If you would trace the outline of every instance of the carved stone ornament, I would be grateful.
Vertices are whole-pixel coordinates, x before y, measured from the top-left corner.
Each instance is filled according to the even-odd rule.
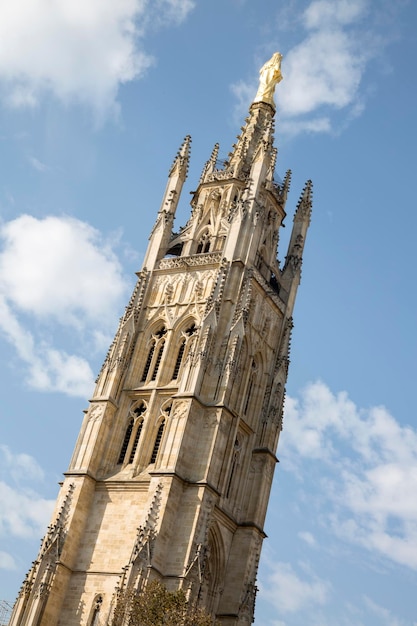
[[[197,266],[213,264],[219,263],[222,259],[222,252],[215,252],[213,253],[200,254],[191,256],[183,257],[165,258],[160,261],[159,265],[159,269],[184,268],[192,266]]]

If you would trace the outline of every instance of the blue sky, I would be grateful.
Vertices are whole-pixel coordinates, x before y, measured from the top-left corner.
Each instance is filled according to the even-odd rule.
[[[278,49],[283,55],[283,81],[277,86],[277,176],[293,171],[288,213],[294,209],[306,179],[314,182],[313,220],[307,240],[301,285],[296,305],[285,417],[259,575],[255,626],[417,626],[417,432],[414,403],[417,350],[414,234],[417,226],[415,195],[417,5],[407,0],[256,0],[118,0],[18,0],[0,5],[0,348],[1,352],[0,465],[0,599],[13,600],[43,536],[61,476],[67,466],[94,380],[134,283],[160,203],[172,160],[185,134],[193,137],[190,172],[175,224],[184,225],[189,212],[188,197],[215,142],[220,141],[220,157],[228,154],[256,91],[259,66]],[[280,258],[284,258],[291,215],[281,237]]]

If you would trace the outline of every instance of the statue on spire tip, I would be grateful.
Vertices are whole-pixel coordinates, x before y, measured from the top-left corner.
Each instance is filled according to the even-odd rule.
[[[254,102],[264,102],[270,104],[275,108],[275,104],[273,98],[275,87],[282,79],[281,68],[282,55],[278,52],[273,54],[270,60],[266,62],[260,70],[260,78],[258,90],[255,97]]]

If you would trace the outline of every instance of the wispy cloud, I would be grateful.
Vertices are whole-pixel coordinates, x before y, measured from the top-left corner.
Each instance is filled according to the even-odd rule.
[[[304,480],[308,480],[308,473],[303,471],[304,463],[308,462],[310,470],[314,467],[320,468],[320,478],[319,489],[314,492],[326,505],[328,529],[336,536],[372,552],[376,556],[385,557],[396,563],[417,570],[417,502],[414,496],[417,491],[417,431],[410,426],[403,426],[383,407],[372,407],[366,410],[358,408],[345,392],[335,394],[322,382],[307,385],[299,399],[287,398],[285,428],[281,443],[281,457],[284,468],[295,471]]]
[[[28,159],[31,166],[37,171],[42,173],[48,171],[48,166],[44,163],[35,157],[31,155]]]
[[[388,626],[405,626],[405,622],[399,619],[393,615],[391,611],[380,605],[376,603],[368,597],[364,595],[364,602],[369,611],[379,619],[379,623]]]
[[[143,42],[146,32],[151,28],[179,24],[195,6],[193,0],[160,0],[150,3],[145,0],[88,0],[90,2],[58,0],[52,3],[47,0],[19,0],[17,3],[0,3],[0,82],[2,99],[13,107],[35,107],[44,95],[49,93],[65,103],[78,102],[89,105],[101,116],[115,107],[118,89],[122,84],[141,77],[153,63],[153,58],[145,51]]]
[[[299,612],[313,606],[321,606],[326,604],[331,593],[331,584],[327,581],[321,579],[311,572],[300,571],[296,571],[293,565],[283,562],[269,563],[270,572],[268,578],[267,586],[262,588],[262,595],[272,603],[279,611],[279,615]],[[301,565],[300,570],[304,569]]]
[[[277,89],[276,98],[280,122],[280,133],[295,135],[302,133],[329,133],[337,131],[349,120],[360,114],[364,108],[363,77],[369,63],[381,49],[381,39],[375,34],[371,20],[364,22],[364,18],[371,13],[372,7],[367,0],[314,0],[302,11],[298,12],[293,9],[292,13],[298,15],[297,29],[304,33],[304,38],[288,50],[280,50],[285,54],[281,69],[285,80]],[[256,92],[256,82],[248,83],[242,81],[232,86],[240,108],[246,108]],[[288,24],[286,19],[278,21],[282,32]],[[280,48],[278,40],[270,45],[271,51]],[[344,120],[339,119],[342,111]]]
[[[0,446],[0,466],[1,470],[0,489],[0,500],[2,504],[0,511],[0,536],[11,536],[23,538],[38,537],[43,533],[52,513],[54,502],[39,495],[33,487],[34,484],[42,485],[43,471],[33,457],[23,453],[15,453],[5,446]],[[15,564],[13,557],[3,550],[0,554],[0,567],[7,569],[15,569]],[[16,467],[20,468],[16,474]]]
[[[312,534],[313,533],[311,533],[307,531],[301,531],[298,533],[298,537],[308,545],[311,547],[315,547],[316,545],[316,540]]]
[[[113,249],[114,242],[109,242],[95,229],[86,223],[69,217],[47,217],[39,220],[26,214],[0,226],[0,331],[14,347],[18,356],[27,368],[27,382],[33,388],[45,391],[57,391],[84,397],[92,392],[93,374],[86,356],[87,350],[107,346],[121,302],[127,293],[127,284],[122,274],[122,268]],[[70,354],[59,346],[62,330],[72,328],[72,341],[79,339],[78,354]]]

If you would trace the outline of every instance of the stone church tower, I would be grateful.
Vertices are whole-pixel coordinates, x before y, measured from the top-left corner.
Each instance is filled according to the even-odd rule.
[[[108,624],[120,590],[133,586],[140,589],[150,580],[159,579],[170,589],[185,588],[191,600],[211,612],[223,626],[248,626],[253,622],[257,571],[264,531],[263,527],[276,460],[275,454],[282,425],[282,411],[288,368],[293,306],[300,277],[303,249],[311,212],[311,182],[307,182],[297,207],[285,262],[280,266],[276,255],[290,181],[289,171],[281,183],[273,179],[277,150],[273,145],[274,119],[273,87],[264,88],[261,84],[242,131],[227,160],[219,162],[217,143],[204,168],[192,198],[190,220],[177,232],[173,232],[174,217],[187,172],[191,139],[186,137],[170,169],[165,193],[150,239],[142,270],[101,370],[58,500],[53,520],[19,594],[10,624],[14,626],[95,626]]]

